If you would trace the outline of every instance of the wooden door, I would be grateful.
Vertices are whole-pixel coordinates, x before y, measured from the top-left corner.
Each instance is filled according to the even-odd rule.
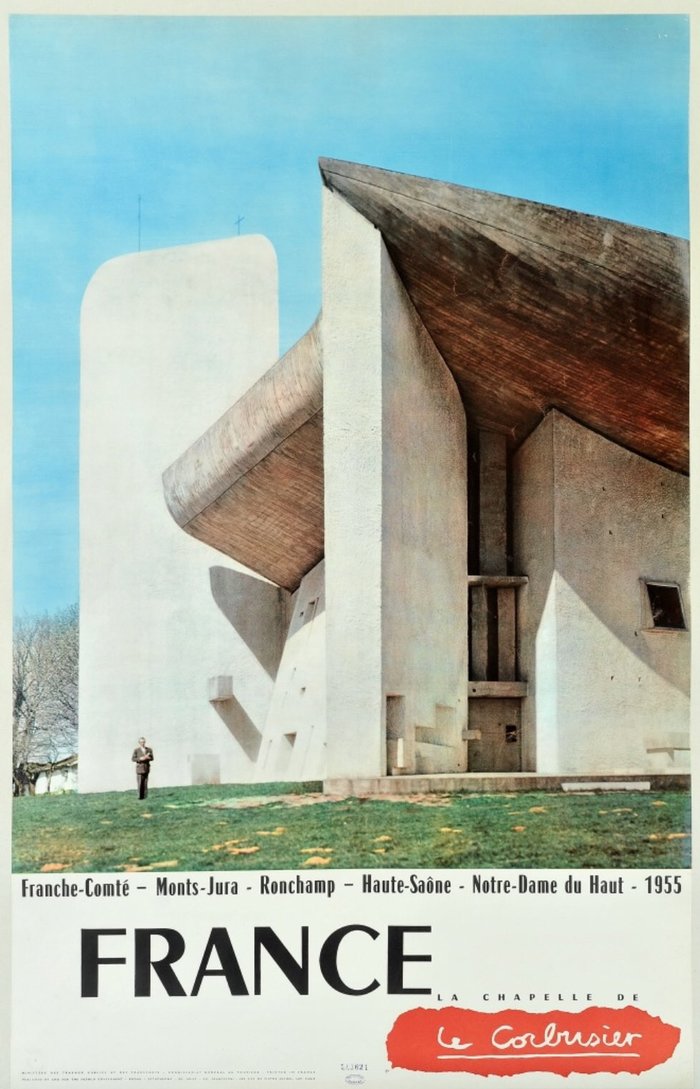
[[[521,770],[521,700],[516,698],[471,698],[469,704],[468,772],[516,772]]]

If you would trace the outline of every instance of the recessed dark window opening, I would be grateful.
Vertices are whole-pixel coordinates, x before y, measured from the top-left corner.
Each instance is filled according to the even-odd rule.
[[[680,589],[677,585],[660,583],[646,582],[646,588],[650,605],[652,625],[654,628],[679,629],[684,630],[686,626],[683,612]]]

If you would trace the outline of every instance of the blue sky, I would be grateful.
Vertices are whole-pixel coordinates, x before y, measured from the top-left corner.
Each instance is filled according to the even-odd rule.
[[[15,613],[51,611],[78,600],[78,460],[79,310],[85,286],[102,261],[138,248],[138,204],[141,197],[141,239],[144,250],[233,235],[240,215],[242,233],[263,233],[273,241],[279,256],[282,351],[306,330],[320,306],[320,155],[353,160],[572,208],[675,234],[688,235],[687,136],[688,18],[641,16],[390,18],[14,16],[11,21],[11,97],[13,216]]]

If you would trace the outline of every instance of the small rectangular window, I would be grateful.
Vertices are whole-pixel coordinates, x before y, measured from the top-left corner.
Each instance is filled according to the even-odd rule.
[[[679,585],[674,583],[647,580],[643,580],[645,595],[643,606],[645,614],[643,626],[648,630],[686,630],[686,625],[680,589]]]

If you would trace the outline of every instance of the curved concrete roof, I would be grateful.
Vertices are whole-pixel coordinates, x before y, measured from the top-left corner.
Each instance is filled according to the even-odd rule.
[[[184,530],[290,591],[323,556],[322,369],[318,321],[264,376],[183,454],[163,475],[166,501],[172,516]]]
[[[320,159],[322,181],[380,229],[394,263],[426,327],[455,378],[470,416],[478,425],[506,431],[516,445],[538,424],[547,410],[554,406],[625,447],[675,470],[688,470],[688,246],[687,241],[614,221],[523,200],[336,160]]]
[[[688,244],[683,240],[613,221],[521,200],[355,164],[321,159],[322,180],[381,230],[386,246],[420,316],[458,384],[471,423],[506,433],[512,446],[518,445],[553,406],[634,452],[681,472],[688,469]],[[318,323],[163,475],[168,506],[180,527],[290,591],[323,556],[322,349]]]

